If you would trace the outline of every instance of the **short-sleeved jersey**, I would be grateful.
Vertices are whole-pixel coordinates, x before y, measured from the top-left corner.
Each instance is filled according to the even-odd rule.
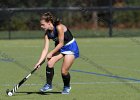
[[[59,42],[58,37],[59,31],[58,33],[57,29],[55,25],[53,32],[49,31],[50,30],[46,31],[45,35],[49,36],[48,37],[48,39],[53,39],[51,40],[55,41],[55,47]],[[73,36],[68,28],[67,29],[66,33],[65,31],[64,34],[64,45],[71,41],[73,38]]]

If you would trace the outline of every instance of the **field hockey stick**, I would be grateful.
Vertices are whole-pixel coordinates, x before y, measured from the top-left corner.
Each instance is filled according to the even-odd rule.
[[[12,96],[18,89],[31,75],[38,69],[38,66],[40,66],[46,61],[44,61],[33,70],[25,77],[16,85],[14,87],[11,91],[8,89],[7,88],[6,92],[8,96]]]

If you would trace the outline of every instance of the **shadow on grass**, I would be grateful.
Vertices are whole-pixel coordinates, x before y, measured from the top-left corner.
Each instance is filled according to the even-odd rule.
[[[57,94],[61,94],[61,92],[16,92],[16,94],[29,94],[27,95],[31,94],[35,94],[44,95]]]

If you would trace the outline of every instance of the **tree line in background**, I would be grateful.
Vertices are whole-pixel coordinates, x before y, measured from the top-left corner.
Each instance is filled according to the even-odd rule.
[[[63,22],[69,26],[78,27],[76,28],[83,27],[92,28],[97,26],[107,27],[107,25],[109,18],[109,12],[95,12],[83,11],[84,7],[92,7],[109,6],[110,4],[110,0],[0,0],[0,8],[21,8],[40,7],[81,7],[81,11],[74,13],[76,12],[65,12],[67,11],[61,12],[55,12],[55,15],[60,17],[61,19],[62,17]],[[0,30],[5,30],[9,28],[13,30],[34,30],[39,29],[39,21],[40,13],[26,12],[21,12],[15,13],[9,16],[8,13],[9,12],[1,12],[0,17]],[[140,27],[140,20],[139,22],[140,16],[140,11],[128,11],[122,12],[124,11],[120,11],[116,12],[113,12],[113,20],[114,26],[122,28],[135,27]],[[138,6],[140,5],[140,1],[138,0],[112,0],[113,6],[117,7],[132,6]]]

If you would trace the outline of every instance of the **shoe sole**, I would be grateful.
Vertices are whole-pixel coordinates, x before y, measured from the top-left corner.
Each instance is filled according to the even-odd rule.
[[[63,94],[70,94],[68,93],[60,93]]]
[[[49,89],[45,91],[40,90],[40,92],[45,92],[52,91],[54,89]]]
[[[71,89],[71,86],[68,93],[61,92],[63,93],[60,94],[69,94],[69,93]]]

